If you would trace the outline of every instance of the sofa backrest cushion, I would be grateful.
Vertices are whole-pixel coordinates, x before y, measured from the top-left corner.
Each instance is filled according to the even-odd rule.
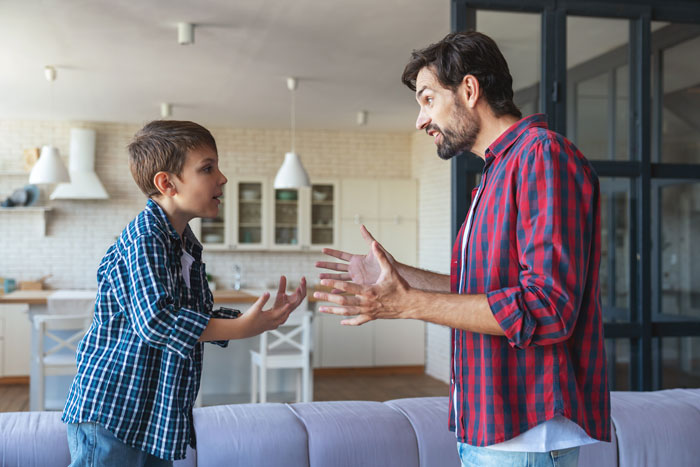
[[[700,465],[700,389],[673,389],[651,392],[612,392],[611,397],[611,416],[616,429],[620,467],[645,466],[687,466]]]
[[[197,436],[197,466],[224,466],[228,465],[266,467],[305,467],[309,465],[308,439],[303,425],[286,404],[239,404],[198,408],[193,411],[194,423]]]
[[[8,413],[0,413],[0,464],[4,467],[26,467],[65,466],[70,463],[70,455],[67,440],[66,427],[60,419],[61,412],[12,412]]]
[[[334,401],[292,404],[291,408],[304,424],[308,433],[309,445],[309,466],[314,467],[357,467],[418,467],[418,451],[416,437],[410,422],[403,414],[380,402],[364,401]]]
[[[410,422],[416,434],[420,466],[425,467],[437,466],[452,467],[457,467],[461,465],[457,450],[455,433],[448,429],[449,404],[448,397],[420,397],[391,400],[384,403],[404,414]]]

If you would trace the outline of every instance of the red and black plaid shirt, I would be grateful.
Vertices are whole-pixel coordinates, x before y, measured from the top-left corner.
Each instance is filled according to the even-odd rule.
[[[610,409],[599,285],[600,243],[600,196],[598,179],[590,164],[570,141],[548,129],[544,115],[532,115],[514,124],[486,150],[484,168],[480,185],[472,194],[472,206],[454,245],[451,267],[451,289],[454,294],[486,294],[492,311],[506,336],[495,336],[453,329],[450,412],[450,426],[460,441],[477,446],[487,446],[510,439],[560,414],[580,425],[593,439],[610,440]],[[462,246],[466,230],[466,252]]]

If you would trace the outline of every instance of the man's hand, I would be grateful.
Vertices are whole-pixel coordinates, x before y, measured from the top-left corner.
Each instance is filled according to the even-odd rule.
[[[299,286],[293,294],[286,295],[286,276],[281,276],[277,292],[273,306],[266,310],[262,310],[271,295],[267,292],[261,295],[255,303],[239,319],[245,321],[252,336],[257,335],[266,331],[276,329],[286,321],[290,313],[300,305],[306,295],[306,280],[303,276]]]
[[[344,274],[325,274],[336,278],[327,278],[322,280],[321,284],[332,288],[332,293],[318,292],[313,293],[315,298],[331,302],[341,306],[320,306],[318,311],[343,316],[355,316],[340,322],[345,325],[360,325],[375,319],[384,319],[407,318],[405,314],[410,305],[408,298],[409,285],[399,274],[389,256],[376,241],[371,241],[371,249],[366,258],[371,256],[377,265],[376,279],[370,285],[347,281]],[[338,295],[336,291],[353,295]],[[351,260],[360,255],[351,255]],[[347,265],[335,263],[324,263],[330,264]],[[369,233],[363,228],[364,232]]]
[[[352,254],[337,250],[326,248],[323,249],[323,253],[336,258],[347,262],[348,263],[326,262],[320,261],[316,263],[316,267],[338,271],[342,273],[321,273],[319,276],[321,280],[330,279],[338,281],[351,281],[357,284],[366,285],[374,284],[378,281],[381,269],[376,256],[372,247],[373,242],[377,244],[380,251],[382,251],[391,265],[395,265],[395,260],[373,237],[363,224],[360,230],[362,236],[370,247],[369,252],[365,255]],[[342,289],[334,288],[333,293]]]

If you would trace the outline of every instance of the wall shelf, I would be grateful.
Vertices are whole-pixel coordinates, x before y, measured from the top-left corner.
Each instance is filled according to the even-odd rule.
[[[0,214],[10,213],[27,212],[41,213],[41,222],[39,226],[39,232],[41,236],[46,236],[46,218],[47,212],[51,211],[54,208],[50,206],[32,206],[28,207],[0,207]]]

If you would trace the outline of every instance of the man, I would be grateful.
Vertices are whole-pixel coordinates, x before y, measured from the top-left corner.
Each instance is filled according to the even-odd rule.
[[[513,102],[512,80],[505,60],[494,41],[481,33],[451,33],[441,41],[419,51],[414,51],[401,79],[414,92],[420,107],[416,127],[434,137],[439,157],[446,160],[468,150],[485,160],[480,186],[472,192],[472,204],[454,245],[450,276],[413,268],[396,261],[362,226],[361,232],[372,248],[366,256],[327,249],[324,253],[347,262],[318,262],[319,267],[341,272],[321,274],[322,284],[333,288],[332,293],[316,292],[315,297],[340,305],[320,307],[320,311],[351,317],[341,323],[356,326],[375,319],[413,318],[452,327],[450,426],[456,433],[459,454],[463,465],[577,465],[579,446],[610,438],[609,401],[599,287],[600,240],[599,186],[596,174],[581,153],[565,137],[548,130],[543,114],[523,118]]]

